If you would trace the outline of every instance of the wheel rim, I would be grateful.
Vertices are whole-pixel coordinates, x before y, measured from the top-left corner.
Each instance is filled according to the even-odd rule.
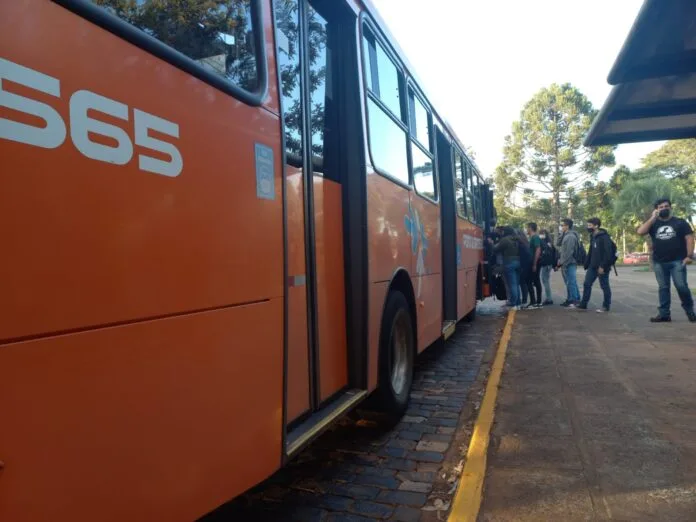
[[[408,331],[410,327],[407,315],[401,310],[394,319],[392,331],[392,344],[391,342],[392,356],[391,381],[393,391],[398,395],[402,395],[407,385],[410,355],[410,344],[408,341]]]

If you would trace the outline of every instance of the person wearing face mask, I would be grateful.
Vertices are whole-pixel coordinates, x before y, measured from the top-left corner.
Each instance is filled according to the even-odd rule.
[[[609,274],[614,261],[612,242],[609,235],[606,230],[601,228],[601,219],[594,217],[587,220],[587,230],[590,235],[590,244],[589,251],[584,266],[586,271],[583,289],[583,295],[580,303],[578,309],[583,310],[587,310],[594,282],[599,278],[600,286],[604,295],[602,307],[596,311],[599,313],[610,312],[612,294],[609,282]]]
[[[690,322],[696,322],[693,297],[687,282],[687,266],[692,263],[694,252],[694,237],[692,227],[683,219],[673,216],[671,202],[667,197],[656,201],[651,217],[636,230],[640,236],[650,234],[652,241],[654,271],[659,286],[659,312],[657,316],[650,318],[651,323],[671,322],[671,314],[670,310],[671,298],[670,278],[672,279],[679,295],[683,307]]]
[[[561,306],[569,308],[575,308],[580,301],[580,298],[576,275],[577,269],[577,264],[583,261],[577,259],[580,243],[579,237],[573,228],[573,220],[569,218],[562,219],[561,229],[562,233],[558,242],[559,252],[559,257],[557,263],[557,268],[560,268],[566,286],[567,294],[567,298],[565,302],[561,303]]]

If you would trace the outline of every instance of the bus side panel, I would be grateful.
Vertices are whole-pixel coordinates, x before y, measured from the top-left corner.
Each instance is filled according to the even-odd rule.
[[[310,392],[308,324],[305,235],[304,196],[304,183],[301,169],[286,165],[287,218],[288,280],[288,341],[287,410],[287,421],[291,422],[310,408]]]
[[[0,339],[15,339],[263,300],[283,295],[282,216],[280,126],[277,115],[263,108],[250,107],[48,0],[26,0],[19,2],[0,2],[0,57],[51,78],[42,81],[59,85],[59,95],[52,95],[4,79],[2,89],[45,107],[66,130],[65,139],[55,149],[0,139],[0,234],[5,255],[0,256],[0,273],[12,275],[3,281],[0,305]],[[160,126],[162,118],[177,128],[178,137],[137,125],[149,138],[163,141],[179,150],[183,167],[177,176],[156,174],[141,167],[143,157],[168,161],[171,157],[142,144],[145,138],[134,131],[139,117],[148,125]],[[77,149],[76,142],[89,149],[126,143],[124,165],[93,159]],[[0,117],[38,127],[45,125],[42,119],[0,107]],[[119,140],[88,131],[91,119],[114,126],[119,132]],[[86,100],[120,110],[122,117],[111,116],[88,106]],[[259,172],[266,176],[272,167],[271,184],[258,183]]]
[[[409,221],[409,190],[376,173],[368,166],[367,177],[367,191],[369,278],[370,282],[369,301],[369,352],[368,385],[371,390],[378,385],[378,370],[379,336],[383,311],[390,282],[396,270],[402,268],[413,274],[413,257],[411,251],[411,238],[407,229]]]
[[[472,311],[476,306],[476,286],[478,270],[483,255],[482,246],[482,242],[483,234],[481,228],[466,220],[458,219],[457,222],[458,243],[461,247],[462,253],[462,261],[458,271],[458,318],[461,319]]]
[[[408,229],[410,221],[409,210],[409,201],[410,191],[398,185],[381,175],[368,171],[367,181],[368,213],[369,275],[371,282],[390,281],[396,269],[400,267],[408,270],[412,274],[415,267],[411,249],[411,236]],[[383,303],[379,303],[380,313]]]
[[[0,480],[0,520],[11,522],[63,521],[144,522],[159,520],[190,522],[269,476],[280,464],[282,421],[282,298],[263,303],[8,345],[0,347],[0,411],[4,412],[0,434],[0,456],[6,465]]]
[[[440,207],[424,199],[413,192],[411,196],[410,223],[411,244],[415,273],[413,283],[416,302],[418,333],[418,341],[417,346],[419,352],[425,349],[442,335],[442,264]]]

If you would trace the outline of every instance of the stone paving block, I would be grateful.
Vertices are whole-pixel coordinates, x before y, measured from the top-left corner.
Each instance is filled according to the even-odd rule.
[[[391,516],[394,512],[394,507],[384,504],[366,501],[356,501],[350,509],[354,513],[372,518],[381,519],[385,519]]]
[[[426,504],[427,498],[426,494],[413,492],[401,491],[382,490],[378,495],[377,500],[388,504],[412,506],[415,507],[420,507]]]
[[[432,489],[432,483],[422,482],[404,481],[399,487],[398,489],[404,491],[408,491],[422,493],[430,493]]]
[[[421,517],[421,510],[419,509],[403,506],[398,506],[393,516],[390,520],[397,522],[419,522]]]
[[[393,489],[398,489],[400,482],[396,478],[387,476],[371,475],[367,474],[365,475],[359,475],[354,479],[354,484],[363,485],[374,486],[382,488]]]
[[[402,481],[425,482],[432,483],[435,479],[435,472],[399,472],[396,478]]]
[[[371,500],[377,497],[380,491],[378,487],[360,485],[342,484],[337,484],[333,487],[332,492],[335,495],[339,495],[354,499],[360,499]]]
[[[409,453],[409,458],[416,461],[438,463],[444,461],[444,454],[432,451],[414,451]]]
[[[449,443],[445,442],[440,442],[425,440],[421,440],[415,448],[418,451],[426,451],[442,453],[446,452],[449,447]]]

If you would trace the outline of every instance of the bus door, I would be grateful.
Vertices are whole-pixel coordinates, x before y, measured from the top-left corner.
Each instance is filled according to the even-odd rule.
[[[343,37],[342,2],[319,0],[276,0],[274,4],[279,68],[285,130],[287,230],[288,253],[287,366],[285,394],[286,450],[289,455],[302,446],[333,418],[361,397],[350,370],[351,359],[348,348],[347,324],[345,211],[347,206],[346,187],[353,162],[348,159],[350,155],[358,156],[357,142],[346,138],[345,99],[350,83],[341,81],[350,60],[342,60],[343,48],[352,39]]]
[[[443,333],[446,337],[452,332],[457,320],[457,276],[458,260],[462,253],[457,254],[456,212],[455,203],[453,151],[449,140],[436,125],[438,169],[440,176],[441,215],[443,290]]]

